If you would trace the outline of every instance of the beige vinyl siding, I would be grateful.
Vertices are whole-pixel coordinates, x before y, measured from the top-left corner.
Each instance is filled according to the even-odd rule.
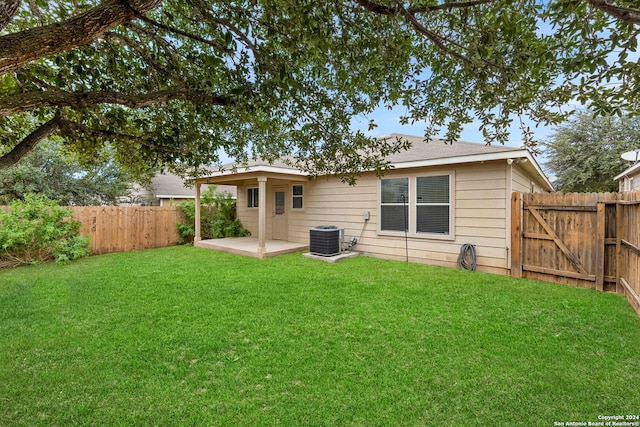
[[[248,208],[247,192],[248,188],[258,188],[257,182],[255,185],[243,185],[237,187],[237,202],[236,207],[237,217],[240,221],[245,229],[249,230],[253,236],[258,237],[258,208]]]
[[[369,211],[371,216],[367,226],[375,220],[377,197],[377,180],[374,174],[368,174],[359,178],[356,186],[350,186],[343,183],[336,177],[321,177],[305,183],[304,209],[300,211],[290,211],[289,222],[289,241],[304,243],[309,243],[309,229],[319,225],[334,225],[345,229],[345,240],[359,236],[364,224],[364,211]]]
[[[619,192],[631,191],[635,191],[640,190],[640,171],[639,173],[635,173],[628,175],[626,175],[619,179]]]
[[[531,179],[527,175],[522,168],[514,164],[512,167],[513,191],[524,193],[528,193],[531,192]]]
[[[409,261],[452,267],[457,267],[457,260],[462,244],[469,243],[476,246],[478,270],[488,272],[506,274],[508,270],[508,248],[510,244],[510,191],[530,192],[531,180],[524,169],[515,164],[509,165],[503,160],[480,163],[425,168],[390,170],[385,173],[384,178],[410,177],[410,185],[415,185],[415,177],[448,174],[453,178],[450,184],[451,192],[452,226],[450,236],[420,234],[410,234],[407,239]],[[405,260],[405,233],[379,232],[380,182],[374,173],[366,173],[359,177],[356,186],[345,185],[337,177],[322,177],[303,182],[304,188],[304,209],[291,209],[292,185],[300,185],[301,181],[287,182],[287,201],[288,241],[309,244],[309,229],[319,225],[332,225],[345,229],[345,243],[355,236],[359,241],[354,249],[365,255],[398,260]],[[246,189],[257,185],[244,181],[238,188],[238,215],[244,226],[257,237],[258,209],[247,209]],[[286,183],[280,179],[267,181],[267,235],[270,239],[273,214],[273,186]],[[364,211],[369,211],[370,220],[364,221]],[[410,221],[415,222],[415,212],[410,212]],[[409,208],[414,211],[415,203]]]
[[[504,164],[500,162],[459,166],[455,168],[455,240],[446,244],[442,243],[430,242],[426,245],[429,253],[425,255],[429,262],[455,268],[461,246],[465,243],[475,244],[478,257],[478,269],[483,271],[504,272],[505,262],[505,231],[506,203],[504,199],[506,181]]]
[[[307,197],[305,193],[304,197],[305,209],[296,210],[292,209],[291,196],[292,192],[291,188],[293,184],[289,181],[278,179],[268,179],[266,187],[267,191],[266,198],[266,235],[267,239],[271,239],[273,235],[273,221],[275,210],[274,186],[286,186],[285,197],[285,211],[287,216],[288,226],[288,233],[287,240],[293,242],[300,242],[292,236],[292,220],[301,214],[306,212]],[[259,208],[248,208],[247,192],[248,188],[258,188],[258,182],[246,182],[238,186],[237,203],[237,216],[245,229],[249,230],[254,237],[258,237]],[[305,190],[306,194],[308,183],[304,182]],[[294,183],[300,186],[300,181]]]
[[[506,226],[507,204],[505,199],[506,189],[506,178],[504,162],[492,162],[483,164],[445,168],[431,168],[427,170],[410,170],[388,171],[383,177],[387,178],[441,174],[450,174],[456,179],[451,183],[453,222],[452,237],[447,239],[427,235],[409,236],[407,240],[410,261],[453,267],[457,267],[457,258],[463,243],[476,244],[479,270],[504,274],[506,270]],[[403,233],[380,233],[378,229],[379,201],[379,182],[375,174],[365,174],[359,178],[356,186],[345,185],[337,178],[318,178],[305,184],[305,205],[302,211],[289,213],[289,241],[309,244],[309,228],[319,225],[332,225],[345,229],[345,242],[352,237],[362,238],[354,249],[366,255],[399,260],[405,260],[405,239]],[[365,211],[370,212],[370,219],[366,223],[363,216]]]
[[[454,246],[450,249],[454,252],[447,260],[455,266],[461,245],[465,243],[475,244],[478,258],[478,269],[484,271],[505,273],[506,269],[506,249],[507,245],[506,234],[508,211],[507,201],[505,197],[507,190],[507,175],[506,162],[500,161],[460,166],[456,169],[456,240]]]
[[[523,167],[519,164],[514,163],[512,167],[513,191],[517,191],[523,193],[530,193],[533,185],[533,191],[534,193],[546,191],[539,183],[532,179],[529,173],[526,172]]]

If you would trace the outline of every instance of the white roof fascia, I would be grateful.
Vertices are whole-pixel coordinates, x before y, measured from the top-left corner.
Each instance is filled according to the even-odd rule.
[[[235,172],[230,169],[222,171],[213,172],[210,176],[211,177],[225,176],[243,173],[257,172],[272,173],[286,174],[290,175],[303,176],[308,176],[308,173],[302,171],[297,169],[281,168],[272,166],[261,165],[257,166],[253,166],[237,168]]]
[[[451,164],[456,164],[478,162],[507,159],[513,159],[517,158],[528,157],[529,153],[528,150],[521,149],[517,150],[501,152],[464,155],[432,159],[420,160],[404,162],[391,163],[395,169],[407,168],[411,168],[429,166],[435,166]]]
[[[632,166],[627,169],[620,174],[615,177],[614,176],[614,180],[618,180],[640,169],[640,162]]]

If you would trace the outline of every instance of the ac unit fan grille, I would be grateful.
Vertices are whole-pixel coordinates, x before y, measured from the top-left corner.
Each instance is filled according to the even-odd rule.
[[[333,226],[321,226],[310,229],[310,253],[322,256],[331,256],[340,254],[341,250],[341,230]]]

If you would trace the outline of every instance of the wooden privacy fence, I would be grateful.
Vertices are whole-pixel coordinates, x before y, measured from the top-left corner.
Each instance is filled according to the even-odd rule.
[[[602,291],[612,291],[624,293],[636,311],[640,314],[640,209],[640,192],[622,193],[540,193],[530,194],[512,193],[512,272],[513,276],[590,288]]]
[[[74,219],[81,222],[80,235],[91,237],[91,249],[93,254],[98,254],[155,248],[176,245],[178,240],[177,223],[185,220],[180,207],[102,206],[86,206],[84,207],[69,207],[73,214]]]

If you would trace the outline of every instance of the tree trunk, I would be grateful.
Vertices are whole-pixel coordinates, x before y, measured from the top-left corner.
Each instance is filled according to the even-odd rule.
[[[586,0],[589,4],[615,18],[636,25],[640,25],[640,9],[619,5],[606,0]]]
[[[13,18],[17,12],[21,3],[21,0],[0,0],[0,30],[2,30]]]
[[[65,21],[6,35],[0,38],[0,75],[16,70],[29,62],[87,44],[95,40],[112,28],[135,19],[138,16],[146,13],[160,5],[163,0],[132,0],[128,2],[120,0],[106,0],[101,4]]]
[[[39,142],[50,135],[55,132],[60,128],[61,120],[60,114],[58,112],[53,118],[39,127],[26,137],[8,153],[0,157],[0,169],[11,167],[17,163],[37,146]]]

